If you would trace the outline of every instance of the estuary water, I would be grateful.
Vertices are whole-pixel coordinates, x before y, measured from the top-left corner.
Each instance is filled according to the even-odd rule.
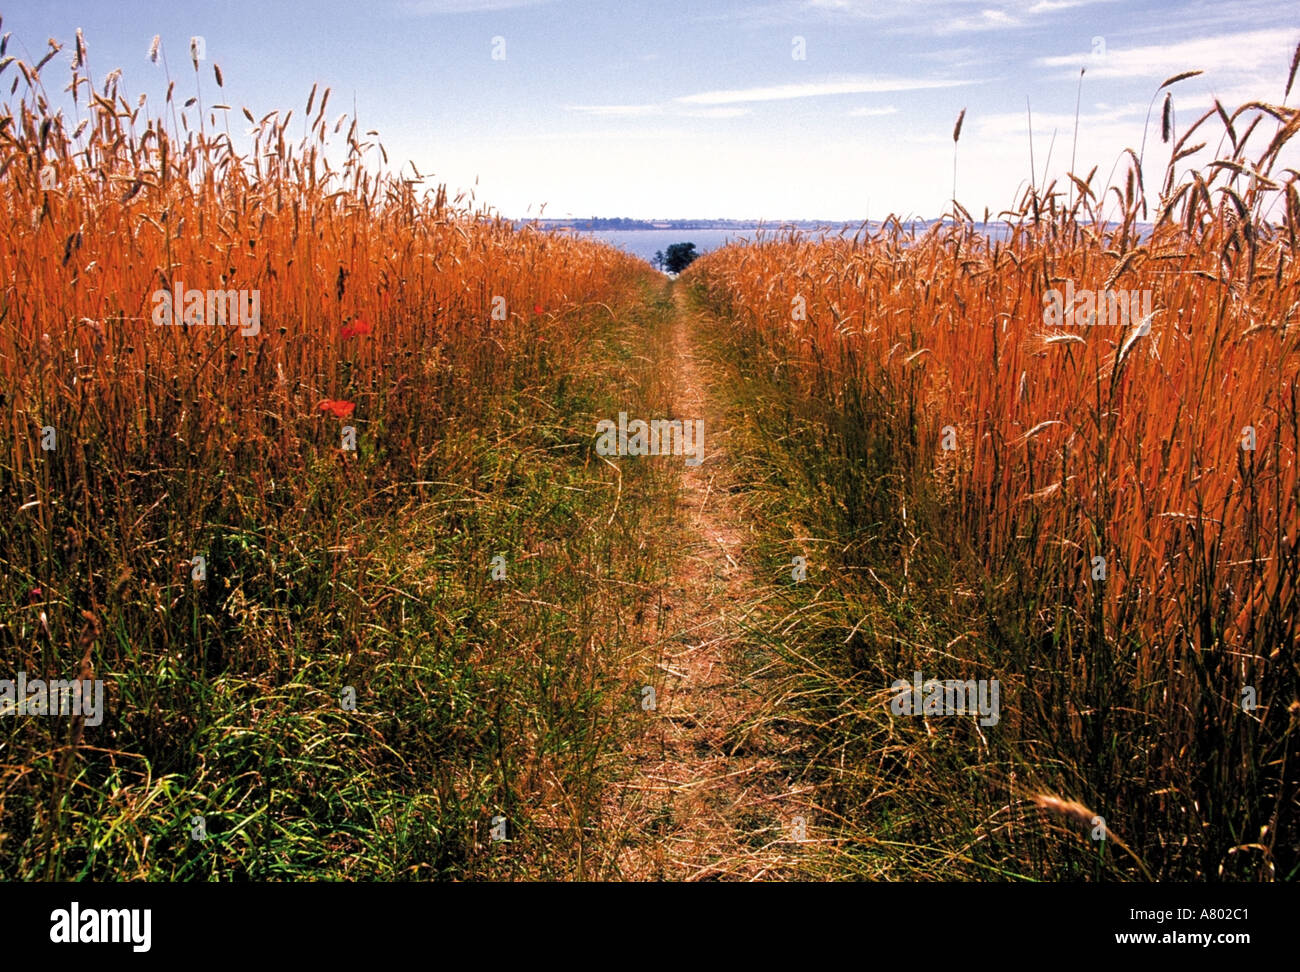
[[[688,242],[694,243],[698,253],[703,254],[732,242],[739,242],[753,239],[760,230],[756,227],[746,228],[681,230],[671,229],[629,230],[580,230],[575,232],[616,246],[648,262],[652,260],[657,251],[665,251],[673,243]],[[1011,235],[1006,223],[976,224],[976,229],[992,240],[1005,240]],[[861,227],[857,225],[829,227],[822,231],[804,230],[808,236],[815,238],[823,233],[843,232],[851,238]],[[930,227],[924,221],[902,224],[919,238]],[[1143,240],[1150,235],[1151,227],[1147,224],[1137,224],[1138,238]],[[780,224],[770,224],[761,230],[768,238],[780,231]],[[872,222],[871,232],[878,231],[879,225]]]
[[[696,251],[702,254],[721,247],[729,241],[753,237],[754,229],[704,229],[688,230],[654,229],[650,230],[609,230],[579,231],[579,235],[594,238],[618,247],[648,262],[652,259],[657,251],[666,251],[671,244],[689,242],[695,244]]]

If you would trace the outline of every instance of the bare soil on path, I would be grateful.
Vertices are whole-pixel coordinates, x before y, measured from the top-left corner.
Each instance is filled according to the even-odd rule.
[[[658,619],[647,622],[645,657],[660,675],[656,710],[646,713],[648,729],[630,752],[633,775],[616,786],[615,808],[624,842],[617,856],[617,873],[626,880],[765,880],[798,878],[805,845],[798,840],[802,823],[811,819],[782,764],[790,745],[758,717],[764,706],[763,654],[748,635],[761,591],[749,555],[753,540],[745,507],[744,474],[731,450],[734,435],[714,397],[713,366],[701,352],[696,331],[702,324],[676,292],[672,327],[673,419],[704,419],[705,460],[698,466],[685,466],[675,527],[681,543],[676,569],[661,593]]]

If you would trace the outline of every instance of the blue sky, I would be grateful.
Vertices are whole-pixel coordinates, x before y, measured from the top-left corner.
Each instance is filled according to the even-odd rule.
[[[1151,96],[1164,78],[1183,70],[1206,72],[1173,88],[1177,129],[1190,125],[1218,97],[1229,108],[1249,99],[1280,104],[1300,26],[1295,7],[1274,0],[1139,2],[1120,0],[912,0],[792,0],[788,2],[605,2],[601,0],[440,0],[157,2],[46,2],[8,9],[0,2],[12,54],[34,64],[52,36],[66,48],[42,73],[47,87],[64,70],[78,26],[84,31],[94,78],[120,67],[123,93],[161,103],[164,69],[146,58],[150,40],[160,33],[180,101],[195,93],[188,38],[202,35],[208,59],[200,76],[205,104],[217,100],[210,64],[222,67],[232,133],[248,130],[241,106],[259,117],[274,109],[295,109],[295,128],[314,81],[332,88],[329,117],[357,107],[362,129],[378,129],[393,165],[412,159],[420,171],[508,215],[587,216],[879,219],[891,212],[932,218],[945,210],[952,189],[952,128],[959,110],[968,110],[958,151],[957,198],[976,216],[1010,207],[1029,180],[1030,146],[1025,100],[1032,102],[1036,172],[1062,178],[1069,165],[1079,69],[1085,67],[1076,170],[1106,179],[1126,145],[1138,149]],[[1147,144],[1147,184],[1158,183],[1169,152],[1160,142],[1157,103]],[[1252,142],[1261,150],[1273,128],[1262,123]],[[1300,166],[1292,149],[1279,165]]]

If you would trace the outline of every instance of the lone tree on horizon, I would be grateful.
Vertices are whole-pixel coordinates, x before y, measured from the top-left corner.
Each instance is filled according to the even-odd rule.
[[[693,242],[671,244],[668,248],[666,254],[657,253],[656,258],[665,271],[676,274],[681,272],[700,255],[696,250]]]

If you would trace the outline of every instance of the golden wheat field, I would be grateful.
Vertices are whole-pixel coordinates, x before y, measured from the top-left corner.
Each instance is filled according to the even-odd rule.
[[[1300,879],[1300,291],[1296,81],[1300,52],[1265,66],[1277,100],[1219,101],[1180,119],[1172,106],[1205,73],[1193,62],[1141,89],[1161,105],[1148,140],[1123,150],[1109,176],[1091,160],[1038,179],[1034,161],[1005,211],[974,218],[957,193],[978,114],[944,115],[926,149],[954,179],[943,217],[921,223],[902,212],[837,229],[760,225],[699,256],[691,243],[644,260],[569,219],[513,219],[390,153],[341,92],[307,74],[293,109],[245,108],[214,49],[151,37],[148,92],[95,59],[91,31],[31,52],[0,40],[0,784],[0,876],[13,886],[44,882],[801,881],[1291,884]],[[766,103],[906,89],[835,78],[704,92],[631,106],[571,105],[575,117],[726,126]],[[514,5],[431,4],[435,14],[513,16]],[[53,920],[52,942],[76,941],[76,911]],[[867,106],[846,117],[892,120],[894,110]]]

